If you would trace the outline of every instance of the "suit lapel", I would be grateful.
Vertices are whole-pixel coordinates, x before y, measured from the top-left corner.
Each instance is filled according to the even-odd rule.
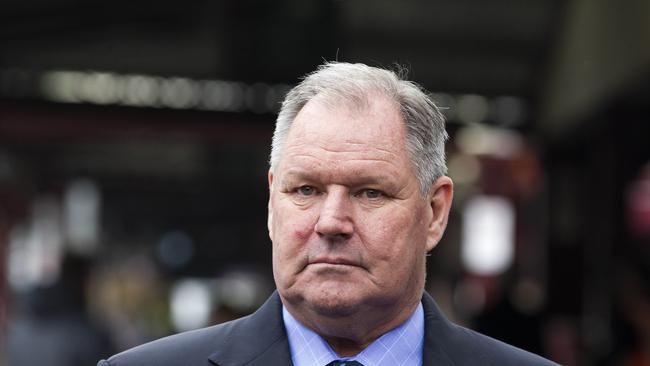
[[[268,300],[253,314],[238,321],[233,322],[226,331],[227,335],[220,344],[216,345],[217,351],[210,355],[208,359],[217,366],[234,366],[291,365],[291,355],[282,317],[281,302],[277,292],[274,292]]]
[[[422,299],[425,319],[425,336],[423,354],[423,365],[450,366],[456,365],[447,353],[446,341],[450,335],[450,328],[452,325],[441,312],[433,299],[429,294],[425,292]]]

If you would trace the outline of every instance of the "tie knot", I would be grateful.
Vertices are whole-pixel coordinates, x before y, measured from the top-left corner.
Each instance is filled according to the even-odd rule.
[[[356,361],[337,360],[332,362],[325,366],[363,366],[362,364]]]

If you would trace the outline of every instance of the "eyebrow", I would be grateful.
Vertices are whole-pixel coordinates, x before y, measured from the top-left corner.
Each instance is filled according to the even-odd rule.
[[[354,186],[373,185],[382,185],[386,184],[390,185],[394,185],[393,180],[386,175],[373,173],[369,175],[362,172],[360,174],[355,176],[342,184],[354,187]],[[321,181],[322,173],[314,171],[308,171],[308,170],[292,168],[285,172],[281,180],[281,183],[286,183],[286,181],[296,180],[315,181]]]

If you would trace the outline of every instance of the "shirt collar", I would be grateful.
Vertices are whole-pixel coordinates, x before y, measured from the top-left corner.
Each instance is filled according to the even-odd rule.
[[[356,360],[365,366],[414,365],[420,366],[422,362],[422,352],[424,336],[424,314],[421,302],[411,316],[399,326],[381,336],[355,357],[339,357],[324,339],[295,319],[283,305],[283,318],[288,338],[292,359],[294,366],[323,366],[335,360]]]

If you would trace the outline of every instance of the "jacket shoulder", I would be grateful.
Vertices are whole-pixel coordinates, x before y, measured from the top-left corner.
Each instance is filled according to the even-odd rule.
[[[468,365],[479,364],[483,365],[516,366],[557,366],[557,364],[539,356],[477,332],[452,323],[452,335],[448,341],[455,344],[454,349],[463,351],[455,353],[454,358],[461,365]]]
[[[275,291],[264,304],[253,314],[222,324],[193,331],[182,333],[157,340],[131,349],[99,362],[97,366],[176,366],[239,365],[243,364],[252,365],[291,364],[289,349],[281,314],[281,300]]]
[[[453,323],[446,318],[439,309],[430,295],[425,292],[422,299],[425,312],[425,339],[424,362],[428,364],[463,366],[479,365],[486,366],[552,366],[557,364],[536,355],[477,332]]]
[[[231,331],[247,318],[242,318],[233,321],[196,330],[181,333],[162,338],[130,349],[115,355],[106,360],[100,360],[97,366],[143,366],[154,365],[158,366],[177,365],[197,366],[212,365],[208,358],[228,337]]]

